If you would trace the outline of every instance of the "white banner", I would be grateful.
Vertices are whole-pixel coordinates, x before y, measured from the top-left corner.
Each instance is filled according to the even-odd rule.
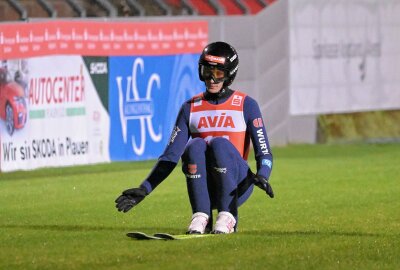
[[[20,60],[9,60],[3,63],[2,71],[7,73],[8,78],[2,82],[0,107],[8,107],[9,114],[4,115],[0,121],[1,171],[26,170],[42,167],[67,166],[71,165],[104,162],[109,161],[108,145],[109,139],[109,117],[100,100],[90,75],[81,56],[52,56],[50,57],[39,57]]]
[[[290,113],[294,115],[347,112],[392,109],[400,109],[400,0],[290,0],[290,80]]]

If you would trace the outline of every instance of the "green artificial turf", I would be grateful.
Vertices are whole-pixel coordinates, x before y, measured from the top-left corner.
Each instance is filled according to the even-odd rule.
[[[122,190],[139,185],[151,169],[154,162],[116,163],[0,174],[0,269],[400,269],[400,144],[349,144],[345,145],[303,145],[274,148],[274,166],[271,182],[277,197],[270,199],[259,188],[255,189],[252,196],[240,209],[239,232],[235,234],[174,241],[139,241],[130,239],[124,235],[130,231],[142,231],[147,233],[166,232],[174,234],[184,234],[190,220],[191,214],[184,178],[179,166],[149,197],[125,215],[116,211],[114,201]],[[255,164],[252,158],[250,162],[253,169]]]

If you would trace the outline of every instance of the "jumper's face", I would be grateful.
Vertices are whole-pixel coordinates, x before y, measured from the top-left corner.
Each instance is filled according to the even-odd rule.
[[[208,92],[213,93],[217,93],[222,89],[224,82],[226,78],[226,72],[223,70],[213,66],[201,66],[201,74],[205,81],[207,89]]]
[[[213,83],[215,82],[211,79],[206,79],[208,80],[205,80],[206,87],[208,92],[211,93],[218,93],[223,87],[223,82],[217,83]]]

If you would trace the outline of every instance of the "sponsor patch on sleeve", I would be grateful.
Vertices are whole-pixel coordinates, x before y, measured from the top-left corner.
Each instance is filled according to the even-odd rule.
[[[257,118],[253,120],[253,126],[257,128],[263,127],[263,122],[261,118]]]
[[[262,165],[267,166],[270,168],[272,168],[272,162],[270,160],[266,159],[262,159]]]
[[[168,145],[173,143],[178,134],[181,130],[178,126],[175,126],[171,134],[170,140],[168,144]]]

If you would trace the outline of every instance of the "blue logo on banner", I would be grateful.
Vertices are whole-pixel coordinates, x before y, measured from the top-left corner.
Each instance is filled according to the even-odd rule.
[[[110,160],[141,160],[157,158],[163,151],[167,143],[177,115],[182,103],[193,95],[204,90],[203,83],[199,81],[197,67],[198,55],[177,55],[171,56],[123,57],[109,57],[109,63],[110,70],[109,91],[110,137]]]

